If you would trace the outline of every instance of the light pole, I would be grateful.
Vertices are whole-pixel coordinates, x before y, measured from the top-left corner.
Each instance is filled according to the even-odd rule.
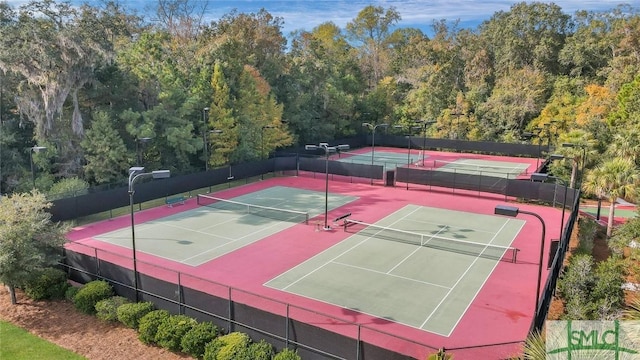
[[[35,178],[35,168],[33,158],[33,153],[36,152],[36,153],[42,151],[46,150],[47,148],[43,146],[34,146],[30,148],[30,161],[32,177],[32,181],[33,189],[37,188],[36,187]]]
[[[545,236],[546,225],[542,217],[535,213],[527,211],[521,210],[517,207],[510,206],[506,205],[497,205],[494,210],[495,215],[501,215],[515,217],[520,213],[534,216],[540,220],[542,227],[542,233],[540,251],[539,260],[539,264],[536,295],[534,318],[538,312],[540,299],[541,286],[543,259],[544,254]]]
[[[426,131],[428,126],[436,123],[436,121],[434,120],[424,120],[420,122],[422,124],[423,130],[422,128],[423,134],[422,155],[422,167],[426,166],[425,165],[426,142],[427,136]]]
[[[572,147],[570,148],[576,147],[581,148],[583,152],[581,161],[580,172],[580,179],[579,183],[580,187],[581,187],[583,180],[585,164],[586,164],[586,152],[587,146],[584,144],[566,143],[562,143],[562,147]]]
[[[136,157],[137,161],[136,165],[138,166],[142,166],[142,159],[141,152],[139,146],[140,143],[145,143],[149,142],[152,138],[148,137],[143,137],[141,138],[137,138],[135,139],[136,145]]]
[[[264,157],[264,133],[265,129],[272,129],[276,127],[272,125],[265,125],[261,127],[261,144],[260,159],[262,160]],[[264,174],[261,173],[261,180],[265,179],[263,178]]]
[[[564,187],[564,191],[562,211],[561,221],[560,234],[559,239],[562,240],[564,225],[565,214],[567,195],[568,187],[568,183],[564,179],[557,177],[544,173],[533,173],[531,176],[531,181],[538,181],[543,182],[549,179],[556,181],[560,181]]]
[[[329,158],[330,154],[339,151],[343,150],[347,150],[350,148],[349,145],[339,145],[331,147],[326,143],[321,143],[318,145],[305,145],[305,150],[310,151],[316,151],[319,149],[323,149],[325,156],[325,203],[324,230],[329,230],[331,229],[328,224],[328,188],[329,184],[328,180],[329,168]]]
[[[411,156],[410,158],[411,152],[411,138],[413,131],[414,130],[418,130],[421,128],[417,126],[411,126],[408,128],[407,135],[408,142],[407,163],[407,167],[410,168],[411,164]],[[404,129],[405,127],[401,125],[395,125],[394,128],[397,128]],[[409,185],[408,181],[406,185],[407,187],[407,191],[409,186]]]
[[[459,135],[460,126],[460,122],[459,119],[461,115],[465,115],[465,113],[461,112],[457,111],[459,110],[454,110],[450,115],[456,116],[456,129],[454,135],[455,133],[455,139],[458,139]]]
[[[148,173],[143,173],[145,167],[137,166],[129,168],[128,191],[130,202],[131,229],[132,235],[133,270],[134,274],[134,280],[135,300],[138,301],[138,278],[136,254],[135,231],[134,224],[135,226],[134,215],[134,199],[133,197],[135,192],[134,188],[134,184],[136,180],[142,177],[152,176],[155,179],[170,178],[170,170],[159,170]]]
[[[208,129],[208,125],[207,123],[209,107],[205,107],[202,112],[203,122],[203,147],[204,155],[205,167],[205,171],[208,171],[208,143],[207,139]]]
[[[375,124],[376,125],[366,122],[365,122],[361,124],[364,127],[368,127],[372,132],[372,151],[371,164],[373,167],[374,163],[375,143],[375,136],[376,130],[379,126],[385,128],[389,126],[387,123]],[[373,184],[373,178],[371,178],[371,184]]]

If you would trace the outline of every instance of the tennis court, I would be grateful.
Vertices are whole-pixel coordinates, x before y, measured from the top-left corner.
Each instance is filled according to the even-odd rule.
[[[433,160],[432,166],[439,171],[451,172],[465,174],[483,175],[496,177],[513,178],[524,173],[526,173],[530,165],[527,163],[521,163],[507,162],[479,159],[459,159],[454,161],[438,160]]]
[[[255,242],[300,223],[308,223],[308,219],[324,213],[325,193],[316,191],[282,186],[274,186],[230,199],[223,199],[212,196],[198,195],[197,199],[199,207],[172,215],[136,225],[135,230],[136,250],[142,252],[189,265],[196,266]],[[95,239],[124,247],[131,248],[132,244],[131,228],[128,227],[96,236]],[[334,194],[328,194],[328,208],[333,210],[357,199],[357,197]]]
[[[515,267],[522,266],[515,260],[518,250],[510,246],[526,222],[518,219],[413,205],[407,205],[372,225],[354,219],[348,221],[345,231],[354,232],[351,236],[312,258],[268,281],[265,286],[379,317],[444,336],[449,337],[499,262]]]
[[[372,162],[372,155],[374,155],[373,164],[382,166],[387,170],[392,170],[397,167],[406,166],[408,162],[412,164],[420,160],[418,155],[414,154],[408,155],[407,153],[403,153],[383,151],[376,150],[375,152],[369,151],[370,152],[360,153],[348,152],[342,151],[340,154],[340,158],[335,160],[345,162],[370,165]]]

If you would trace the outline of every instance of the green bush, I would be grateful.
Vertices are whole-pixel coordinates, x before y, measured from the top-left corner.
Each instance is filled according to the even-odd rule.
[[[181,343],[183,336],[197,324],[197,320],[184,315],[172,315],[161,322],[158,327],[155,338],[155,342],[160,346],[174,352],[178,352],[181,351]]]
[[[100,319],[106,321],[117,321],[117,309],[122,305],[126,303],[130,303],[128,299],[120,296],[114,296],[97,302],[95,308],[96,312],[96,316]]]
[[[244,359],[251,341],[248,335],[240,332],[231,332],[233,333],[218,337],[205,346],[205,352],[203,358],[205,360],[240,360],[240,358]]]
[[[273,360],[302,360],[300,356],[298,355],[296,351],[287,348],[285,349],[284,349],[273,357]]]
[[[139,327],[139,322],[142,317],[154,310],[154,305],[150,302],[141,302],[139,303],[129,303],[123,304],[117,308],[117,319],[126,326],[137,330]]]
[[[25,294],[34,300],[53,299],[63,299],[66,291],[69,286],[66,273],[60,269],[54,268],[45,268],[35,273],[27,282],[24,287]]]
[[[95,314],[95,305],[101,300],[111,297],[113,294],[113,290],[110,284],[105,281],[97,280],[88,283],[79,290],[73,299],[74,304],[77,309],[88,314]]]
[[[80,289],[80,287],[76,286],[69,286],[66,290],[64,296],[65,299],[71,301],[73,301],[74,298]]]
[[[587,217],[580,217],[578,220],[578,251],[583,253],[590,254],[592,253],[594,245],[594,241],[598,230],[598,225],[595,220]]]
[[[155,310],[150,312],[144,316],[139,320],[138,336],[141,342],[148,344],[154,344],[156,335],[159,325],[166,319],[170,317],[170,313],[165,310]]]
[[[624,270],[623,262],[617,258],[610,258],[599,263],[595,271],[596,282],[591,292],[591,301],[595,306],[595,318],[599,320],[610,320],[619,313],[624,303],[624,294],[622,287],[624,280],[623,274]]]
[[[271,360],[275,354],[275,351],[272,345],[268,343],[264,340],[259,341],[261,342],[256,343],[252,343],[249,347],[248,351],[249,359],[254,360]]]
[[[52,185],[48,192],[48,199],[51,200],[63,198],[79,196],[87,193],[90,186],[87,182],[77,177],[71,177],[62,179]]]
[[[212,341],[218,336],[219,332],[218,328],[210,322],[203,322],[195,325],[182,337],[181,344],[182,353],[183,352],[195,358],[202,358],[204,354],[206,344]]]

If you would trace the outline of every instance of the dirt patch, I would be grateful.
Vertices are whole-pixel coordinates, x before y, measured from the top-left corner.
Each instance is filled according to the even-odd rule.
[[[135,330],[126,328],[118,323],[110,323],[102,321],[95,317],[78,312],[70,301],[34,301],[25,296],[22,292],[17,291],[18,305],[11,305],[8,290],[1,285],[0,296],[0,318],[24,329],[31,333],[92,360],[136,359],[143,360],[169,360],[188,359],[189,357],[179,355],[157,347],[146,346],[139,341]]]

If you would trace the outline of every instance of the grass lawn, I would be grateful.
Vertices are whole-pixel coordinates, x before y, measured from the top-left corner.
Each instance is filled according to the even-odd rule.
[[[5,360],[23,360],[54,359],[67,360],[65,359],[75,360],[86,359],[81,356],[42,339],[8,322],[0,321],[0,359]]]

